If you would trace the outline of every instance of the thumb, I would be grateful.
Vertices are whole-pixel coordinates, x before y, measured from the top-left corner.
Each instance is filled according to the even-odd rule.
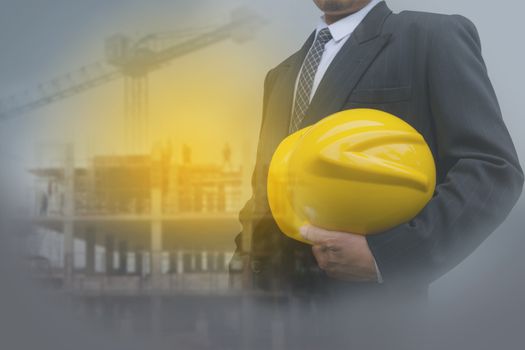
[[[333,238],[333,233],[329,231],[313,226],[308,225],[303,225],[299,230],[302,237],[307,240],[311,242],[315,245],[324,243],[331,238]]]

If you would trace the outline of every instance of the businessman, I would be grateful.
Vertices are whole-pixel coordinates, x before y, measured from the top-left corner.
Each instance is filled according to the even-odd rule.
[[[429,284],[470,255],[506,217],[519,197],[523,183],[523,175],[516,152],[503,120],[481,53],[480,39],[475,27],[466,17],[406,11],[395,15],[382,0],[313,0],[324,14],[318,26],[299,50],[268,73],[264,85],[263,113],[255,168],[252,179],[253,194],[239,214],[244,231],[237,236],[237,256],[245,257],[244,267],[251,277],[255,288],[312,294],[387,293],[393,292],[425,298]],[[293,240],[280,232],[269,210],[266,194],[266,181],[271,156],[280,142],[288,135],[336,112],[355,108],[374,108],[393,114],[407,122],[422,134],[430,147],[436,162],[437,184],[433,198],[415,218],[385,232],[365,237],[348,232],[331,232],[318,227],[306,226],[301,229],[302,236],[313,242],[313,247]],[[248,227],[252,229],[251,250],[242,251],[243,233],[247,233]]]

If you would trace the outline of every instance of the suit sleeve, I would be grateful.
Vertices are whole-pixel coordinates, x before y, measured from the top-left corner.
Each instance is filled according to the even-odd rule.
[[[523,175],[515,149],[501,115],[496,96],[491,84],[482,58],[479,37],[476,29],[470,21],[460,16],[443,16],[433,29],[429,29],[427,66],[429,102],[432,114],[436,143],[436,165],[441,175],[433,197],[427,205],[413,220],[380,234],[367,236],[369,246],[375,258],[385,283],[428,283],[438,278],[460,262],[476,249],[489,234],[504,220],[520,196],[523,183]]]

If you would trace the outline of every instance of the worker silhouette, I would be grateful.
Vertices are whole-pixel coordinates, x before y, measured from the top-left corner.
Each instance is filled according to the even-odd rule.
[[[225,144],[222,151],[223,157],[223,170],[228,171],[233,171],[233,166],[231,160],[231,149],[229,143],[225,143]]]

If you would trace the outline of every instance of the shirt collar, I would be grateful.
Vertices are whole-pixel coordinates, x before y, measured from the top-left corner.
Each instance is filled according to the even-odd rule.
[[[372,0],[371,2],[360,10],[341,19],[331,25],[327,25],[324,19],[324,15],[321,17],[320,22],[316,28],[316,36],[321,29],[328,27],[334,41],[337,42],[352,34],[353,32],[366,16],[376,5],[383,0]]]

